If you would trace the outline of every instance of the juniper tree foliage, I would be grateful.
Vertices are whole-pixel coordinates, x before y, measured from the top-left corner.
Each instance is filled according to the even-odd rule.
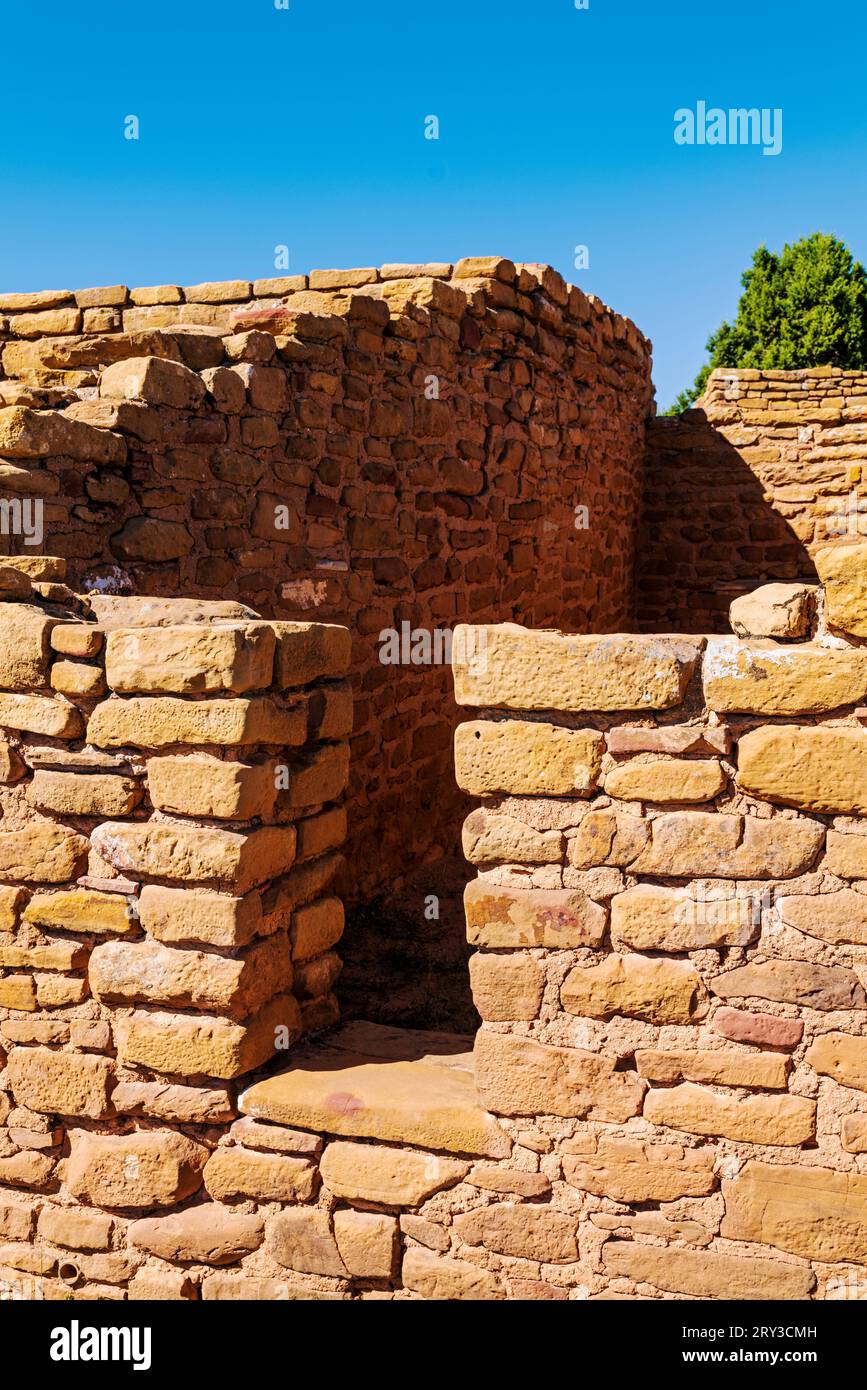
[[[692,387],[683,391],[667,413],[674,414],[689,408],[702,391],[713,367],[784,369],[830,365],[852,370],[867,367],[867,274],[842,241],[831,235],[816,233],[785,247],[779,255],[762,246],[754,253],[752,265],[742,276],[743,291],[734,323],[724,322],[707,340],[708,363],[702,367]]]

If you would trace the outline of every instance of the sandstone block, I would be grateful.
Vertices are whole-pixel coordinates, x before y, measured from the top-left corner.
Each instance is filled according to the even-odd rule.
[[[111,538],[110,545],[111,551],[122,563],[163,563],[178,559],[190,553],[195,542],[185,524],[149,516],[137,515],[128,519],[120,530]]]
[[[168,697],[155,696],[150,698],[111,698],[96,707],[88,721],[87,742],[97,747],[122,747],[157,748],[178,744],[208,744],[220,747],[232,747],[256,744],[298,746],[306,741],[306,715],[300,706],[283,708],[267,697],[254,697],[247,699],[216,699],[194,702]],[[72,737],[78,728],[77,722],[71,731],[54,735]],[[0,727],[4,722],[3,697],[0,697]],[[34,732],[56,733],[48,729],[38,729]]]
[[[189,1124],[211,1124],[224,1123],[232,1119],[236,1113],[229,1092],[226,1088],[171,1085],[163,1082],[123,1081],[116,1086],[110,1098],[117,1114],[141,1115]]]
[[[4,740],[0,739],[0,782],[7,784],[19,781],[26,773],[25,765],[16,749],[10,744]]]
[[[700,977],[689,963],[650,958],[634,954],[623,956],[611,953],[600,965],[586,968],[576,967],[567,976],[561,988],[561,1004],[567,1012],[589,1017],[602,1018],[620,1014],[658,1024],[684,1024],[690,1022],[701,1007],[706,996]]]
[[[711,754],[716,753],[725,754],[729,752],[731,740],[728,731],[721,726],[664,725],[652,728],[631,726],[616,727],[608,731],[606,738],[608,751],[614,755],[647,752],[675,755],[691,753]]]
[[[129,814],[142,799],[142,791],[134,779],[114,775],[71,773],[38,768],[26,790],[27,801],[41,809],[52,811],[60,815],[93,817],[110,816],[123,816]]]
[[[768,800],[817,812],[836,812],[867,815],[867,730],[846,728],[796,727],[767,726],[753,731],[740,739],[738,783],[746,790]]]
[[[18,921],[19,909],[25,893],[17,887],[0,886],[0,932],[6,933],[14,931]]]
[[[349,774],[349,748],[346,743],[322,745],[298,764],[279,766],[280,806],[300,807],[317,805],[340,797],[345,789]]]
[[[15,1199],[4,1193],[0,1200],[0,1236],[5,1240],[23,1241],[27,1242],[31,1240],[35,1213],[32,1205]]]
[[[501,955],[477,952],[470,959],[470,981],[474,1004],[483,1020],[494,1022],[537,1018],[545,985],[545,969],[534,957],[523,954]]]
[[[622,1123],[640,1111],[645,1086],[634,1073],[617,1071],[615,1057],[573,1048],[551,1046],[515,1036],[491,1033],[483,1029],[476,1036],[474,1053],[476,1083],[483,1102],[495,1113],[506,1115],[536,1115],[542,1102],[546,1114],[593,1119]]]
[[[275,767],[272,762],[250,763],[222,759],[203,754],[149,758],[147,767],[148,789],[152,804],[158,809],[176,814],[242,821],[257,818],[267,820],[272,814],[276,797]]]
[[[794,584],[771,583],[763,586],[734,600],[729,609],[730,624],[735,634],[742,638],[769,638],[787,640],[799,640],[808,636],[815,609],[816,590],[813,586]]]
[[[282,690],[309,684],[321,678],[339,678],[349,673],[351,657],[351,635],[347,628],[333,624],[278,621],[272,624],[277,641],[274,677],[277,688]]]
[[[51,649],[55,652],[72,658],[93,658],[101,652],[104,641],[104,635],[98,627],[89,624],[60,622],[52,627],[50,638]],[[30,577],[62,580],[65,576],[65,562],[63,560],[64,572]]]
[[[196,942],[221,948],[233,949],[247,944],[264,931],[261,896],[255,891],[240,898],[204,891],[145,884],[137,901],[141,925],[149,935],[166,942]]]
[[[579,892],[570,890],[505,889],[478,878],[468,883],[463,895],[469,944],[497,949],[527,946],[540,946],[565,949],[583,946],[598,946],[604,938],[606,923],[605,909]]]
[[[786,1089],[790,1061],[786,1057],[771,1053],[748,1053],[729,1050],[676,1050],[640,1049],[635,1053],[636,1067],[639,1075],[651,1081],[671,1084],[680,1081],[707,1083],[747,1088]]]
[[[587,1153],[563,1155],[564,1176],[572,1186],[622,1203],[665,1202],[688,1196],[705,1196],[715,1188],[714,1151],[708,1147],[687,1149],[671,1144],[652,1144],[602,1136]]]
[[[54,662],[51,668],[50,683],[53,690],[74,698],[96,698],[105,694],[107,689],[103,672],[100,666],[74,661],[62,660]]]
[[[22,921],[50,929],[100,935],[112,934],[122,936],[138,934],[140,928],[132,901],[123,894],[82,889],[71,889],[52,893],[35,893],[27,904]]]
[[[823,712],[859,702],[867,695],[867,651],[857,648],[842,650],[812,645],[779,645],[767,642],[742,643],[736,638],[709,638],[703,664],[703,684],[708,708],[718,713],[758,713],[780,716]]]
[[[841,1141],[845,1151],[855,1153],[867,1152],[867,1115],[859,1113],[843,1116],[841,1123]]]
[[[741,1042],[761,1046],[792,1048],[800,1042],[804,1029],[803,1021],[777,1017],[772,1015],[758,1014],[722,1006],[715,1012],[712,1022],[714,1030],[731,1041]]]
[[[89,947],[57,939],[44,943],[31,946],[20,945],[14,938],[10,944],[0,943],[0,965],[7,968],[25,968],[58,971],[70,971],[86,966],[89,954]]]
[[[820,1035],[807,1050],[805,1061],[819,1074],[829,1076],[842,1085],[867,1092],[867,1038],[837,1032]]]
[[[346,1278],[348,1273],[339,1251],[327,1212],[315,1209],[282,1210],[269,1224],[268,1238],[270,1254],[279,1264],[297,1271],[321,1275]]]
[[[852,944],[867,945],[867,897],[851,889],[845,889],[837,892],[815,895],[794,895],[778,899],[776,905],[781,922],[807,934],[834,944]]]
[[[529,795],[588,795],[597,785],[604,743],[603,736],[591,730],[569,730],[550,724],[510,720],[501,722],[479,720],[459,725],[455,734],[455,766],[458,785],[473,796],[484,796],[499,792]]]
[[[818,965],[798,960],[770,960],[739,967],[709,981],[712,992],[723,998],[757,998],[796,1004],[818,1010],[867,1009],[867,997],[855,973],[846,967]]]
[[[257,1014],[242,1024],[229,1019],[206,1015],[187,1016],[158,1011],[135,1011],[128,1017],[118,1019],[115,1025],[115,1038],[119,1056],[124,1062],[149,1067],[159,1072],[183,1076],[208,1076],[229,1080],[255,1068],[273,1057],[279,1037],[287,1047],[300,1036],[299,1004],[291,995],[283,994],[272,1000]]]
[[[867,878],[867,835],[843,834],[829,830],[827,834],[826,847],[826,855],[822,865],[829,872],[843,878],[858,879]]]
[[[651,637],[616,634],[608,636],[566,636],[558,632],[535,632],[508,622],[493,627],[455,628],[452,664],[458,705],[531,710],[600,711],[669,708],[681,703],[701,652],[703,638]]]
[[[465,1177],[469,1169],[467,1162],[409,1150],[379,1145],[332,1141],[327,1147],[321,1161],[320,1170],[323,1182],[335,1195],[353,1201],[361,1200],[394,1207],[414,1207],[444,1188],[453,1186]]]
[[[611,901],[611,941],[616,949],[684,952],[709,947],[745,945],[756,939],[761,925],[761,911],[749,897],[736,897],[693,899],[686,890],[664,888],[648,884],[641,884],[613,897]]]
[[[392,1278],[397,1251],[398,1227],[396,1217],[380,1214],[343,1209],[334,1213],[334,1235],[339,1254],[349,1274],[357,1278],[388,1280]]]
[[[89,978],[94,995],[101,1001],[159,1003],[175,1008],[204,1010],[240,1020],[253,1013],[276,994],[291,987],[292,975],[288,941],[283,932],[249,948],[242,956],[232,959],[193,949],[182,949],[152,941],[129,942],[115,941],[98,945],[90,957]]]
[[[663,1290],[693,1297],[724,1300],[807,1300],[815,1286],[815,1274],[808,1268],[775,1260],[646,1245],[635,1242],[608,1241],[603,1248],[602,1259],[607,1273],[613,1277],[626,1277],[640,1284],[648,1284]]]
[[[41,734],[54,738],[72,738],[80,736],[83,730],[83,721],[78,709],[63,700],[40,695],[10,694],[0,694],[0,727]]]
[[[56,1165],[54,1160],[41,1153],[33,1151],[23,1151],[6,1158],[0,1158],[0,1183],[15,1188],[32,1188],[40,1190],[46,1187],[52,1179]]]
[[[112,1219],[98,1213],[54,1205],[44,1206],[39,1215],[37,1229],[38,1237],[45,1241],[77,1250],[107,1250],[110,1246],[114,1223]]]
[[[815,1135],[816,1102],[797,1096],[728,1096],[688,1083],[669,1088],[650,1090],[645,1098],[643,1117],[652,1123],[697,1134],[720,1136],[745,1142],[793,1146],[809,1142]]]
[[[30,1012],[34,1012],[37,1007],[36,990],[33,978],[29,975],[7,975],[0,979],[0,1008]]]
[[[405,1252],[402,1264],[402,1281],[404,1286],[429,1300],[454,1300],[487,1301],[505,1299],[505,1294],[502,1284],[493,1273],[467,1261],[441,1257],[433,1252],[416,1247],[410,1247]]]
[[[605,865],[624,868],[632,863],[648,843],[650,835],[650,822],[639,817],[609,810],[589,811],[581,820],[577,833],[569,842],[567,858],[574,868],[583,869]]]
[[[77,875],[80,871],[87,852],[87,839],[50,821],[38,821],[19,830],[0,833],[0,881],[23,880],[38,883],[64,883]]]
[[[676,812],[659,815],[650,822],[651,841],[628,866],[634,873],[663,875],[676,877],[785,878],[805,872],[813,865],[824,838],[824,827],[808,821],[760,820],[754,818],[698,812]]]
[[[293,961],[303,961],[316,957],[330,949],[341,938],[344,928],[344,910],[342,902],[335,896],[298,908],[293,915],[290,936]]]
[[[474,864],[519,863],[560,863],[563,856],[563,835],[557,830],[538,831],[514,817],[493,814],[482,807],[470,813],[463,825],[462,842],[464,857]]]
[[[169,1261],[191,1261],[219,1265],[235,1263],[258,1248],[264,1239],[264,1224],[261,1217],[236,1214],[216,1204],[206,1203],[162,1217],[140,1219],[131,1223],[128,1229],[128,1236],[132,1246]]]
[[[153,356],[128,358],[105,367],[100,378],[99,394],[103,397],[145,401],[152,406],[164,405],[180,409],[195,409],[204,401],[205,391],[204,383],[198,375],[180,363]]]
[[[837,545],[821,549],[813,556],[817,572],[824,588],[827,620],[831,626],[858,637],[867,637],[867,543]]]
[[[80,1116],[99,1119],[109,1111],[108,1089],[113,1073],[112,1063],[108,1059],[87,1054],[66,1054],[39,1047],[12,1048],[8,1057],[9,1082],[17,1103],[39,1113]]]
[[[552,1189],[550,1179],[542,1172],[531,1172],[500,1166],[476,1164],[468,1174],[467,1181],[472,1185],[488,1191],[513,1194],[530,1199],[549,1196]]]
[[[867,1175],[799,1165],[771,1165],[750,1161],[736,1178],[722,1182],[725,1208],[720,1234],[729,1239],[762,1243],[810,1259],[828,1263],[847,1260],[867,1265]]]
[[[293,862],[295,847],[295,827],[262,827],[245,834],[210,828],[195,828],[149,823],[106,822],[92,832],[91,843],[100,855],[120,871],[146,877],[202,883],[216,883],[241,895],[257,885],[286,872]]]
[[[107,1136],[80,1130],[69,1132],[71,1152],[66,1164],[65,1183],[71,1193],[81,1201],[100,1207],[142,1209],[174,1205],[200,1188],[208,1151],[204,1146],[174,1131],[162,1130],[137,1131],[127,1135]]]
[[[50,636],[54,621],[38,609],[22,603],[0,603],[0,622],[4,636],[2,651],[0,655],[0,688],[7,691],[30,691],[47,686],[49,682]]]
[[[675,758],[660,758],[647,762],[633,760],[618,765],[605,776],[604,789],[607,794],[618,799],[657,802],[698,803],[711,800],[725,788],[726,779],[719,763],[713,760],[690,760]]]
[[[147,1267],[137,1271],[127,1286],[127,1298],[131,1301],[171,1301],[194,1298],[196,1293],[195,1283],[182,1271],[157,1270]],[[220,1278],[215,1275],[214,1279]]]
[[[578,1257],[577,1231],[578,1217],[541,1205],[497,1203],[457,1215],[454,1219],[454,1227],[461,1240],[470,1245],[481,1245],[495,1253],[547,1263],[561,1263],[575,1261]]]
[[[258,689],[265,689],[271,684],[274,664],[275,638],[273,629],[266,623],[246,623],[221,626],[184,625],[147,628],[114,629],[107,634],[105,657],[106,678],[110,689],[127,694],[156,691],[185,694],[223,692],[241,694]]]
[[[325,1141],[318,1136],[310,1133],[268,1123],[261,1123],[247,1117],[242,1117],[233,1124],[230,1131],[232,1139],[246,1147],[267,1152],[289,1153],[317,1158],[321,1155]]]
[[[65,455],[77,460],[101,464],[124,462],[126,455],[126,444],[122,436],[76,421],[55,410],[38,411],[25,407],[0,408],[0,455],[9,459],[43,457]]]

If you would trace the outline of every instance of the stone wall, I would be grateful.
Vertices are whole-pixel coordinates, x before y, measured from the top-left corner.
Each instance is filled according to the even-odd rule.
[[[350,634],[335,625],[251,620],[242,604],[75,596],[62,582],[63,559],[30,558],[0,569],[2,652],[0,659],[0,1077],[0,1283],[15,1296],[97,1298],[181,1296],[191,1283],[187,1271],[154,1260],[155,1247],[133,1232],[134,1219],[232,1188],[232,1161],[216,1150],[237,1119],[238,1079],[283,1053],[303,1035],[333,1023],[343,907],[332,891],[346,825],[342,796],[348,774]],[[192,1219],[215,1264],[230,1234],[251,1243],[256,1222],[204,1204]],[[309,1164],[300,1158],[276,1161],[300,1189],[309,1183]]]
[[[724,632],[730,600],[766,581],[816,578],[812,558],[816,550],[841,538],[867,534],[867,496],[863,487],[867,433],[867,373],[822,367],[796,371],[716,370],[696,408],[680,416],[655,418],[649,422],[642,525],[636,571],[638,625],[647,631]]]
[[[632,324],[542,266],[518,266],[499,258],[469,258],[454,265],[388,266],[261,281],[0,296],[0,494],[44,503],[44,550],[66,557],[75,588],[241,601],[268,617],[322,620],[350,627],[355,695],[348,892],[363,899],[395,887],[415,866],[455,847],[455,829],[466,809],[449,772],[454,709],[442,643],[456,622],[516,621],[608,631],[629,623],[645,418],[651,405],[650,345]],[[382,664],[380,634],[389,629],[404,638],[397,665]],[[30,553],[21,536],[0,537],[10,551]]]
[[[821,550],[815,559],[827,589],[775,585],[733,605],[737,637],[568,637],[505,625],[486,630],[486,661],[456,668],[457,699],[474,714],[456,733],[456,763],[460,785],[482,801],[464,825],[465,850],[478,872],[466,895],[473,993],[484,1022],[474,1044],[478,1097],[515,1142],[486,1206],[452,1219],[452,1249],[463,1259],[467,1239],[495,1280],[540,1280],[538,1297],[781,1299],[864,1298],[867,1257],[867,737],[863,725],[867,676],[867,544]]]

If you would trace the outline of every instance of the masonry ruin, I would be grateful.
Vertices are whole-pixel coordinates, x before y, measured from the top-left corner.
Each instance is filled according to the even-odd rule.
[[[866,1253],[866,793],[861,762],[867,675],[867,547],[857,542],[867,375],[833,370],[715,373],[698,408],[670,421],[654,418],[650,344],[632,324],[543,267],[475,257],[454,265],[394,266],[252,282],[0,296],[0,488],[4,503],[0,711],[0,1279],[13,1296],[71,1299],[526,1299],[860,1297]],[[421,970],[419,1027],[394,1027],[396,922],[381,905],[404,889],[417,916],[449,867],[467,891]]]

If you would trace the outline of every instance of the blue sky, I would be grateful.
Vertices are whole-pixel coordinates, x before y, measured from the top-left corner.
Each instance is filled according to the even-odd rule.
[[[0,289],[13,290],[112,284],[180,283],[274,274],[274,246],[289,246],[290,270],[502,254],[517,260],[546,261],[632,318],[654,341],[658,401],[664,407],[696,373],[708,333],[736,309],[740,274],[760,241],[774,247],[817,229],[837,233],[867,262],[867,102],[862,101],[867,25],[863,1],[767,0],[594,0],[582,11],[570,0],[425,0],[330,0],[289,0],[285,11],[269,0],[89,0],[85,7],[53,0],[16,6],[6,0],[1,18],[5,61],[0,96]],[[783,152],[768,158],[756,147],[679,147],[673,142],[674,110],[700,101],[719,106],[778,107],[783,111]],[[140,140],[124,140],[124,117],[140,118]],[[439,117],[440,140],[424,140],[424,117]],[[573,269],[574,246],[589,246],[589,269]]]

